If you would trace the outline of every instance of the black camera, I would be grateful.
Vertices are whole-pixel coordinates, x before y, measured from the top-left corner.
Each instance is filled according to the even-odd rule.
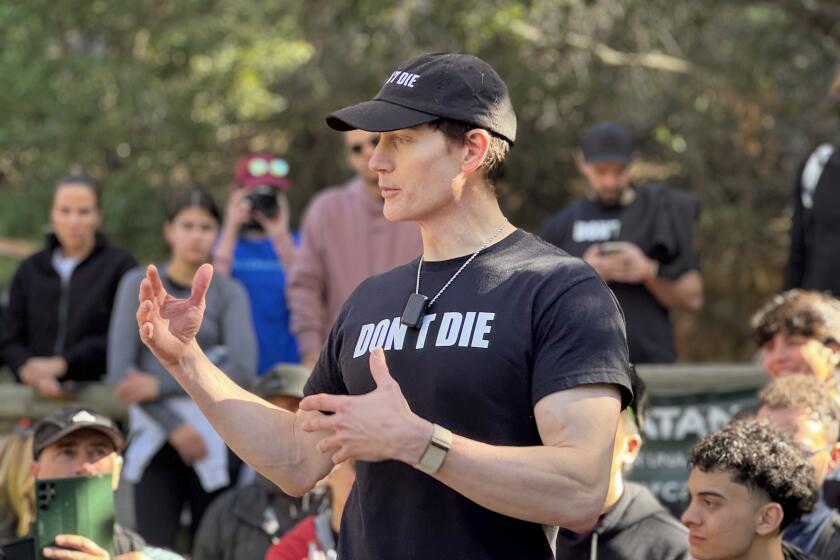
[[[276,218],[279,212],[279,207],[277,197],[277,189],[268,185],[264,185],[255,188],[248,193],[246,197],[250,204],[253,212],[258,212],[270,219]]]

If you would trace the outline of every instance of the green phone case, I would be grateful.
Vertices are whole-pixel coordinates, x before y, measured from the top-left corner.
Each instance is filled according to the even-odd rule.
[[[36,522],[35,532],[36,560],[44,559],[42,552],[44,547],[53,545],[56,535],[79,535],[90,539],[113,555],[114,504],[111,474],[97,476],[39,480],[36,484]]]

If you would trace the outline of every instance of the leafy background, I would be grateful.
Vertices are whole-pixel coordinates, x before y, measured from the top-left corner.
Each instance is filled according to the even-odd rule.
[[[422,51],[465,50],[490,61],[508,83],[519,118],[519,138],[499,189],[503,206],[516,224],[534,231],[545,218],[582,191],[572,159],[582,128],[598,119],[618,119],[633,129],[641,156],[635,171],[640,180],[659,180],[698,194],[703,210],[696,232],[707,286],[707,306],[699,313],[676,318],[683,361],[724,361],[748,358],[752,350],[745,325],[758,304],[779,288],[786,255],[787,209],[795,168],[819,142],[836,139],[838,105],[828,94],[840,44],[840,9],[827,0],[726,1],[720,0],[559,0],[461,2],[452,0],[375,1],[161,0],[32,0],[0,4],[0,236],[36,240],[44,233],[52,181],[70,169],[85,169],[105,184],[105,230],[144,261],[162,255],[161,205],[171,190],[198,182],[224,199],[234,161],[247,150],[270,149],[286,154],[293,168],[292,207],[295,221],[312,193],[349,175],[341,162],[339,137],[323,125],[323,116],[334,108],[370,97],[395,66]],[[0,276],[6,284],[16,262],[5,257],[0,264]]]

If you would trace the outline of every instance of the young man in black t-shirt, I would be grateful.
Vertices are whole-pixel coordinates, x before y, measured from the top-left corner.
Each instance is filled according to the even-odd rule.
[[[632,137],[627,129],[617,123],[601,122],[585,130],[577,164],[589,187],[586,195],[574,201],[544,223],[540,233],[541,237],[571,254],[583,258],[607,281],[619,300],[626,318],[631,361],[638,363],[669,363],[675,361],[676,354],[669,310],[673,308],[696,310],[702,306],[702,282],[699,259],[693,248],[693,225],[697,212],[695,200],[686,194],[670,190],[659,184],[633,185],[630,180],[632,157]]]
[[[205,358],[195,339],[212,270],[207,265],[197,273],[189,301],[168,298],[153,266],[141,288],[138,321],[142,338],[192,396],[235,452],[289,493],[304,493],[336,463],[357,459],[357,477],[340,531],[339,556],[343,560],[502,558],[552,559],[553,525],[584,532],[593,526],[604,504],[619,412],[631,397],[628,357],[620,308],[604,282],[584,263],[508,224],[499,207],[489,175],[502,161],[515,138],[516,118],[504,82],[487,63],[466,54],[437,54],[418,57],[391,74],[374,100],[340,110],[327,118],[328,125],[340,130],[359,128],[382,133],[369,165],[378,173],[386,219],[420,223],[424,247],[422,258],[363,282],[345,303],[312,374],[298,415],[275,409],[232,383]]]

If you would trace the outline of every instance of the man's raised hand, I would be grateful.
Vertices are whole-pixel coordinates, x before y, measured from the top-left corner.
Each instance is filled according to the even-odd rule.
[[[198,269],[193,279],[191,295],[186,299],[177,299],[168,294],[162,284],[157,268],[153,265],[148,266],[146,276],[140,284],[139,297],[140,302],[137,314],[138,325],[141,339],[160,361],[165,366],[175,365],[184,357],[200,328],[205,308],[205,296],[211,281],[213,270],[211,265],[205,264]]]

